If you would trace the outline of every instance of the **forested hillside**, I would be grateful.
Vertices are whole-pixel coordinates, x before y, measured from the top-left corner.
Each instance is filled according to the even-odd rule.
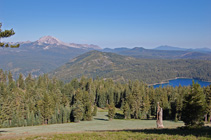
[[[110,52],[126,56],[142,59],[169,59],[173,60],[178,59],[183,59],[206,60],[211,60],[211,52],[201,52],[193,50],[163,50],[147,49],[138,47],[131,49],[127,48],[105,49],[101,50],[97,45],[80,44],[70,43],[65,43],[53,37],[47,36],[43,37],[36,41],[28,41],[24,42],[8,43],[12,45],[19,43],[20,47],[17,49],[5,48],[7,49],[0,48],[0,59],[3,61],[0,61],[1,68],[5,70],[10,70],[14,76],[16,80],[21,72],[25,78],[30,72],[33,77],[37,77],[41,74],[48,73],[63,65],[67,62],[74,58],[87,52],[91,50],[99,50],[103,52]],[[124,77],[125,79],[125,73],[123,73]]]
[[[87,79],[83,77],[79,80],[75,79],[70,82],[65,84],[62,82],[55,79],[49,79],[47,75],[41,76],[37,79],[33,79],[30,75],[24,80],[21,74],[17,81],[13,81],[11,73],[7,73],[0,70],[0,126],[5,127],[28,126],[44,124],[65,123],[73,121],[75,122],[84,121],[91,121],[93,115],[96,115],[97,111],[97,107],[104,108],[113,104],[114,107],[122,109],[124,114],[122,118],[131,119],[129,118],[140,119],[152,119],[156,117],[156,110],[157,102],[159,102],[164,111],[164,119],[176,120],[181,120],[184,97],[192,92],[194,93],[200,91],[204,101],[203,103],[206,108],[206,112],[210,113],[211,93],[211,86],[203,89],[197,84],[193,86],[194,88],[180,86],[175,88],[171,87],[159,88],[155,89],[142,82],[136,81],[130,81],[124,84],[116,83],[110,79],[105,80],[101,79],[91,80],[93,79]],[[117,113],[114,117],[119,117]]]
[[[163,80],[172,79],[177,77],[181,77],[196,78],[208,81],[211,81],[211,61],[207,60],[193,60],[189,59],[173,60],[164,60],[158,59],[160,60],[150,59],[137,59],[132,57],[128,57],[112,53],[108,53],[96,51],[93,51],[86,53],[77,57],[51,73],[50,74],[51,77],[55,76],[59,79],[65,82],[68,82],[74,78],[79,78],[83,75],[92,78],[96,79],[98,77],[107,78],[111,78],[115,81],[125,82],[129,80],[138,80],[148,83],[146,84],[151,84],[163,81]]]
[[[37,77],[41,74],[43,74],[51,71],[56,69],[57,67],[61,66],[71,59],[87,51],[75,48],[70,48],[66,50],[66,53],[64,53],[58,48],[52,48],[54,49],[44,51],[37,48],[33,50],[25,50],[25,46],[21,46],[21,48],[15,49],[4,49],[4,50],[0,48],[0,58],[2,61],[0,62],[1,68],[8,71],[10,70],[13,74],[16,80],[21,72],[25,78],[29,73],[31,73],[33,77]]]

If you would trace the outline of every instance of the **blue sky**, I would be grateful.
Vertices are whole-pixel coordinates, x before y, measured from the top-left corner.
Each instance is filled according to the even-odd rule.
[[[34,41],[43,36],[50,35],[55,37],[65,42],[79,43],[96,44],[103,48],[129,47],[127,48],[137,47],[154,48],[161,45],[167,45],[188,48],[199,48],[206,47],[211,48],[211,0],[0,0],[0,22],[3,22],[2,30],[14,28],[16,35],[2,41],[25,41],[29,40]]]

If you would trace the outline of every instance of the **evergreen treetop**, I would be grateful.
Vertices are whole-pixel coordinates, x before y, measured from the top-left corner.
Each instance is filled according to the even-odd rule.
[[[19,44],[13,45],[6,44],[1,42],[1,38],[6,38],[11,36],[15,34],[14,30],[13,29],[2,31],[1,26],[2,28],[2,23],[0,23],[0,47],[4,47],[8,48],[9,47],[14,48],[18,48],[20,45]]]

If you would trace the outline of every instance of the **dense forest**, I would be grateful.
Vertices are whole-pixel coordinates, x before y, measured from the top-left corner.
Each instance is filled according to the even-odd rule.
[[[64,83],[54,78],[49,79],[48,75],[39,76],[37,79],[33,79],[30,73],[24,80],[22,73],[20,74],[18,79],[14,82],[11,72],[5,72],[0,69],[0,123],[1,127],[33,126],[34,125],[49,124],[73,122],[86,121],[91,121],[93,116],[97,114],[97,107],[104,108],[108,107],[110,111],[108,115],[112,118],[118,117],[118,113],[114,116],[115,111],[114,107],[123,110],[124,115],[123,118],[128,119],[154,119],[156,116],[156,106],[158,101],[163,109],[164,113],[164,119],[174,120],[177,121],[182,119],[182,112],[184,100],[189,99],[188,95],[197,91],[201,91],[201,99],[203,98],[208,120],[211,118],[211,86],[201,88],[197,83],[194,89],[190,86],[186,87],[179,86],[174,88],[169,86],[167,87],[155,89],[142,82],[136,81],[131,81],[124,83],[115,82],[110,79],[105,80],[97,78],[94,80],[82,76],[80,80],[74,79],[68,83]]]
[[[112,53],[108,53],[96,51],[91,51],[79,56],[67,63],[61,67],[57,68],[56,70],[49,74],[49,76],[55,76],[59,79],[65,82],[69,82],[75,78],[79,78],[83,75],[90,78],[96,79],[98,76],[106,79],[109,78],[113,79],[115,81],[123,82],[127,82],[130,80],[137,80],[142,81],[148,84],[152,84],[157,83],[164,81],[168,79],[173,79],[177,77],[195,78],[207,81],[211,81],[211,61],[207,60],[199,60],[185,59],[171,60],[141,59],[137,59],[132,57],[128,57]]]

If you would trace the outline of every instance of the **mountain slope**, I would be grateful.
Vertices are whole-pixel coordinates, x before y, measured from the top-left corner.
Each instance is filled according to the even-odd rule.
[[[20,72],[21,73],[25,76],[27,76],[30,72],[35,77],[39,76],[41,74],[49,72],[64,64],[71,59],[79,55],[94,49],[95,48],[100,49],[97,45],[79,44],[70,43],[72,44],[65,43],[53,37],[49,36],[45,36],[36,41],[32,42],[31,41],[23,42],[17,42],[20,44],[20,48],[13,48],[15,49],[8,48],[2,49],[4,48],[0,48],[0,69],[3,69],[9,71],[9,70],[13,73],[15,80],[18,76]],[[9,44],[13,44],[15,43],[11,43]]]
[[[95,78],[99,76],[103,78],[111,78],[117,81],[138,80],[143,81],[149,84],[159,82],[163,80],[169,79],[177,77],[182,77],[197,78],[205,80],[211,80],[211,61],[201,60],[163,60],[141,59],[135,59],[137,58],[123,56],[112,53],[101,52],[97,51],[92,51],[87,53],[86,53],[77,57],[73,59],[69,62],[54,71],[50,73],[50,76],[54,76],[66,82],[67,82],[74,78],[79,78],[83,75],[87,77]]]
[[[106,52],[111,52],[122,55],[127,56],[133,57],[141,59],[196,59],[211,60],[211,53],[206,53],[190,51],[173,51],[146,49],[137,47],[132,49],[124,48],[108,49],[101,50],[98,46],[90,44],[85,44],[65,43],[54,37],[49,36],[45,36],[34,42],[30,41],[22,42],[17,42],[20,44],[20,48],[15,49],[7,48],[0,48],[0,69],[9,70],[13,73],[15,80],[21,72],[26,77],[30,72],[35,77],[41,74],[50,72],[63,65],[70,60],[78,56],[91,50],[98,50]],[[119,67],[118,63],[125,63],[120,60],[120,61],[115,64]],[[113,71],[113,67],[107,70],[108,71]],[[97,74],[101,74],[98,69]],[[103,76],[106,73],[102,72]],[[96,72],[92,74],[95,76]],[[9,44],[15,44],[14,42]],[[116,60],[113,57],[112,60]],[[128,66],[132,67],[134,66],[129,65]],[[130,74],[124,74],[127,75],[132,75]],[[132,76],[127,76],[130,77]],[[121,78],[123,77],[118,77]]]

